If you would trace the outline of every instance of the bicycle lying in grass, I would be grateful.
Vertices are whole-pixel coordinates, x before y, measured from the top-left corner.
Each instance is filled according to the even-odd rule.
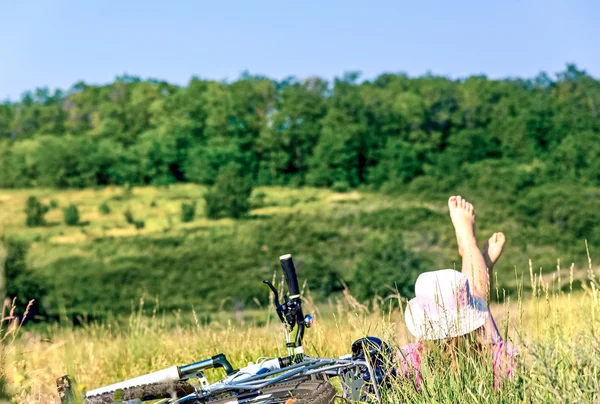
[[[386,362],[391,353],[388,345],[375,337],[362,338],[352,343],[352,353],[339,358],[313,358],[305,355],[302,344],[305,330],[311,327],[313,320],[312,316],[304,315],[296,271],[291,255],[280,256],[280,260],[289,294],[281,302],[276,288],[268,280],[262,281],[271,289],[277,313],[285,328],[288,356],[280,358],[263,358],[235,371],[223,353],[185,366],[175,366],[86,392],[84,397],[77,397],[72,389],[71,379],[67,376],[60,377],[57,382],[61,403],[84,402],[90,404],[141,403],[153,400],[157,403],[214,404],[273,404],[278,403],[311,404],[325,404],[334,403],[337,397],[345,403],[356,403],[370,401],[381,403],[381,388],[395,372]],[[222,368],[227,376],[211,385],[203,374],[206,369]],[[343,393],[339,394],[331,382],[338,378]]]

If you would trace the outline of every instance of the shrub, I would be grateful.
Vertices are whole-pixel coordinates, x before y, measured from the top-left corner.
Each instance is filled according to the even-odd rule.
[[[44,216],[49,210],[49,206],[42,204],[36,196],[30,196],[27,200],[25,210],[26,216],[26,226],[31,227],[42,226],[46,224]]]
[[[340,193],[344,193],[348,191],[350,187],[348,183],[343,181],[337,181],[332,184],[331,189],[332,191]]]
[[[267,195],[263,192],[262,191],[253,195],[251,201],[251,206],[253,209],[265,207],[265,202]]]
[[[597,224],[600,220],[600,198],[592,192],[587,191],[578,185],[568,184],[550,184],[532,188],[521,195],[513,207],[513,211],[519,221],[533,230],[532,234],[535,239],[542,242],[555,243],[560,240],[567,242],[580,242],[587,239],[591,244],[600,241],[600,234]]]
[[[78,209],[74,204],[70,204],[69,206],[63,209],[63,215],[65,224],[69,226],[77,226],[80,222],[80,217]]]
[[[196,202],[194,201],[189,203],[183,202],[181,205],[181,221],[185,223],[193,221],[195,217],[196,211]]]
[[[240,174],[235,166],[227,166],[221,170],[216,179],[215,184],[204,196],[206,203],[206,217],[213,219],[225,217],[239,218],[245,215],[250,209],[250,197],[252,190],[252,186],[249,180]]]
[[[49,208],[51,209],[55,209],[59,206],[58,202],[54,199],[52,199],[49,204]]]
[[[134,225],[137,229],[141,229],[145,227],[145,222],[142,220],[136,220],[133,215],[129,208],[124,212],[124,216],[127,223]]]
[[[7,297],[15,300],[17,308],[15,314],[22,316],[30,300],[35,299],[30,309],[28,318],[36,317],[45,313],[42,303],[47,293],[45,286],[47,284],[41,277],[41,273],[35,273],[28,267],[26,258],[28,249],[28,245],[22,241],[11,239],[3,239],[0,235],[0,242],[4,242],[7,254],[5,264],[6,289]]]
[[[134,224],[135,220],[131,211],[129,210],[131,209],[127,209],[124,213],[124,215],[126,222],[130,224]]]
[[[101,204],[100,204],[98,209],[101,214],[106,215],[110,214],[111,210],[110,207],[106,201]]]
[[[393,294],[397,290],[402,297],[412,297],[414,293],[414,283],[418,275],[426,265],[421,257],[405,247],[401,234],[388,233],[383,239],[379,237],[373,237],[369,242],[365,253],[361,255],[357,262],[353,282],[354,290],[362,300],[371,298],[376,295],[384,297]]]

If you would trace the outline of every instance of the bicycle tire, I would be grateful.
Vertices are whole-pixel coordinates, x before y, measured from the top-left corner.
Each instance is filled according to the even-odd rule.
[[[169,383],[155,383],[123,389],[117,392],[109,392],[86,398],[86,404],[111,404],[115,403],[115,394],[119,401],[138,399],[145,400],[152,400],[175,397],[182,397],[194,392],[195,388],[189,383],[181,381]]]
[[[326,380],[301,380],[301,381],[278,383],[260,390],[260,394],[254,398],[246,395],[238,395],[230,394],[224,397],[214,398],[207,401],[200,401],[200,403],[213,404],[276,404],[280,403],[285,404],[289,403],[298,404],[330,404],[334,403],[337,392],[332,384]],[[238,401],[231,401],[236,399]]]

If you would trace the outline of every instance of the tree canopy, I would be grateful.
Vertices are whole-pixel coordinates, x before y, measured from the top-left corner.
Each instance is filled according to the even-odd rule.
[[[125,75],[106,85],[89,85],[80,81],[67,91],[49,91],[46,87],[25,93],[19,101],[0,103],[0,187],[82,187],[115,184],[166,184],[185,181],[212,184],[223,166],[237,165],[259,185],[371,186],[395,189],[425,176],[442,189],[466,181],[487,181],[482,176],[501,171],[505,174],[494,178],[513,190],[548,181],[567,180],[592,185],[600,184],[600,82],[571,64],[554,79],[543,73],[531,80],[517,79],[492,80],[480,75],[457,81],[433,75],[411,78],[403,74],[383,74],[373,80],[359,81],[358,73],[349,73],[331,83],[314,76],[301,82],[292,77],[278,82],[265,77],[245,74],[231,84],[194,78],[184,87]]]

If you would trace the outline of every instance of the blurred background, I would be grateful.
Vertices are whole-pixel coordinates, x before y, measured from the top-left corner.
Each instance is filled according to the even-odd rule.
[[[328,302],[347,287],[361,302],[397,293],[410,298],[414,280],[421,271],[460,265],[446,203],[448,196],[459,193],[475,203],[481,245],[495,231],[504,231],[509,243],[497,267],[498,295],[514,293],[518,280],[575,264],[575,286],[587,275],[588,249],[592,256],[600,243],[600,71],[598,2],[586,1],[461,1],[290,2],[270,1],[84,2],[58,1],[3,2],[0,6],[0,154],[0,216],[4,273],[1,294],[17,298],[22,306],[36,298],[30,317],[37,320],[103,318],[109,313],[127,315],[143,296],[161,309],[206,312],[264,307],[268,297],[259,282],[274,275],[280,254],[294,253],[301,279],[317,302]]]

